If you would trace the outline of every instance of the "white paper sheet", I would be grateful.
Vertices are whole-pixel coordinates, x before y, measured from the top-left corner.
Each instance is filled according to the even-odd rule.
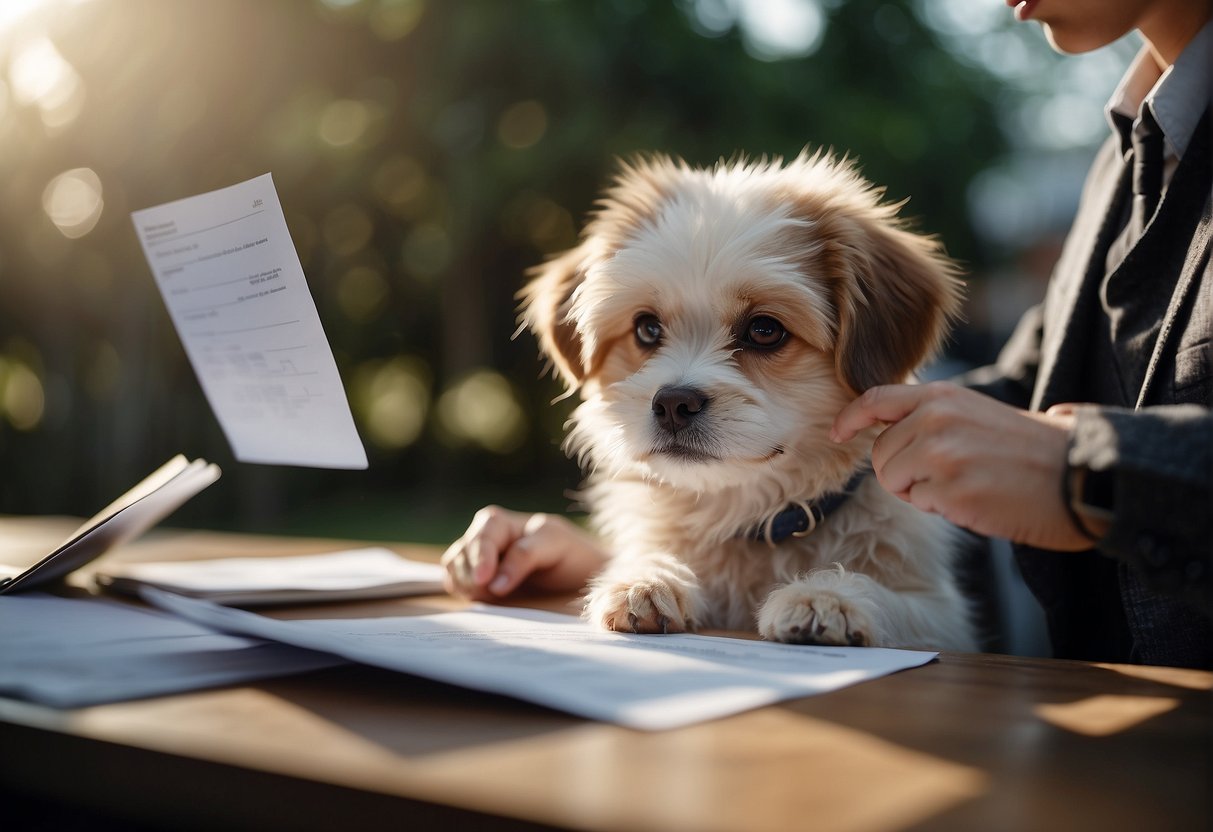
[[[365,451],[358,437],[338,372],[289,233],[270,173],[230,187],[132,213],[132,218],[143,249],[174,324],[203,389],[237,457],[246,462],[351,469],[367,468]]]
[[[177,617],[99,599],[67,599],[36,593],[0,597],[0,696],[14,697],[62,708],[147,697],[290,674],[344,663],[339,657],[280,644],[219,633]]]
[[[120,591],[137,593],[141,585],[148,585],[185,595],[207,598],[218,603],[244,606],[417,595],[443,591],[443,568],[437,563],[408,560],[385,548],[371,547],[361,549],[292,557],[257,557],[123,564],[111,566],[97,575],[98,583]]]
[[[110,549],[137,537],[174,511],[187,500],[219,478],[221,469],[202,460],[187,461],[183,455],[177,455],[81,526],[62,544],[30,568],[13,572],[7,567],[0,567],[0,595],[26,591],[51,582],[98,558]]]
[[[147,589],[142,595],[157,606],[216,629],[266,638],[339,655],[352,660],[472,688],[508,695],[586,717],[645,730],[665,730],[725,716],[787,699],[829,691],[929,662],[937,653],[869,648],[812,647],[691,635],[642,636],[599,632],[576,618],[537,611],[478,606],[470,611],[401,618],[283,621]]]

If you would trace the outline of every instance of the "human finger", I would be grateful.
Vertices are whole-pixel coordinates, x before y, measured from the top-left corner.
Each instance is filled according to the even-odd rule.
[[[582,588],[591,575],[598,571],[606,561],[607,555],[595,538],[563,517],[545,514],[534,514],[525,524],[524,534],[503,554],[497,574],[489,586],[489,591],[498,596],[509,594],[525,583],[546,591],[570,591]]]
[[[911,431],[901,429],[907,426],[902,423],[891,427],[881,434],[872,455],[873,470],[881,487],[900,498],[909,502],[909,490],[911,486],[930,477],[930,472],[926,467],[921,451],[922,442]],[[881,451],[878,458],[877,447]]]
[[[935,384],[927,385],[884,385],[871,388],[843,408],[835,418],[830,434],[832,440],[839,443],[851,440],[856,434],[876,424],[899,422],[916,409],[925,400],[938,394]]]
[[[529,515],[511,511],[495,506],[489,506],[478,511],[465,534],[449,548],[442,558],[442,562],[447,571],[448,589],[454,589],[458,594],[473,595],[487,585],[496,573],[501,554],[523,533],[525,522]]]
[[[890,425],[880,432],[873,444],[870,455],[870,461],[873,470],[881,484],[894,493],[901,491],[902,487],[894,488],[890,486],[889,475],[898,470],[898,465],[890,470],[889,465],[913,445],[918,435],[915,413],[898,422]]]
[[[487,600],[487,594],[482,583],[477,585],[474,575],[474,565],[469,550],[469,540],[464,537],[450,545],[442,557],[441,562],[445,570],[443,579],[444,587],[449,594],[480,600]]]
[[[533,573],[544,566],[543,549],[537,551],[534,537],[520,537],[502,554],[498,570],[486,588],[492,595],[500,597],[512,593]]]

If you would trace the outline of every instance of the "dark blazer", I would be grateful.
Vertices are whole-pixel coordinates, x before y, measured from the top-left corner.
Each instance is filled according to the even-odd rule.
[[[1135,400],[1125,407],[1097,406],[1080,408],[1070,451],[1070,464],[1112,473],[1115,491],[1114,523],[1090,554],[1069,554],[1017,548],[1021,571],[1046,612],[1057,657],[1208,667],[1213,663],[1210,610],[1210,573],[1213,569],[1213,416],[1210,411],[1213,364],[1213,271],[1210,260],[1213,199],[1210,116],[1206,111],[1151,223],[1111,276],[1155,299],[1155,309],[1132,345],[1143,377]],[[1090,388],[1092,345],[1100,335],[1100,285],[1105,276],[1107,252],[1119,230],[1130,193],[1130,172],[1115,136],[1099,150],[1084,188],[1078,212],[1042,304],[1027,313],[994,366],[968,375],[961,382],[1015,406],[1041,411],[1057,403],[1081,401]]]

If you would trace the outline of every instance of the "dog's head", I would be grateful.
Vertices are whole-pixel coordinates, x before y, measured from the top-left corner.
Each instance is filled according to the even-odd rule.
[[[638,475],[705,492],[741,484],[779,472],[823,466],[837,469],[843,480],[861,451],[834,448],[826,437],[834,416],[852,397],[874,385],[902,381],[937,348],[959,303],[960,285],[955,268],[934,240],[908,231],[897,217],[897,206],[881,203],[881,192],[862,179],[851,165],[820,153],[789,162],[726,163],[704,171],[661,156],[624,165],[585,230],[580,245],[543,265],[523,292],[523,318],[567,384],[582,393],[569,446],[605,473]]]

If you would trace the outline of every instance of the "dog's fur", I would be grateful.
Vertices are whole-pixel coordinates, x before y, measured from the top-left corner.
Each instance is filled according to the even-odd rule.
[[[834,417],[852,398],[873,385],[903,381],[938,345],[961,297],[956,270],[935,241],[907,230],[890,204],[847,163],[820,152],[790,161],[724,162],[707,171],[661,156],[625,163],[589,222],[578,246],[540,267],[523,293],[522,318],[566,382],[582,396],[565,446],[590,470],[583,496],[613,560],[592,585],[585,608],[588,619],[611,630],[669,632],[705,628],[756,629],[766,638],[781,641],[969,650],[976,648],[968,611],[952,577],[955,535],[942,519],[921,513],[883,490],[872,476],[812,534],[773,545],[746,534],[786,507],[842,488],[868,458],[875,430],[839,446],[827,437]],[[708,399],[691,423],[675,433],[661,427],[654,413],[654,394],[670,386],[695,388]],[[765,351],[742,343],[755,316],[776,318],[789,333],[781,347]],[[653,315],[661,322],[661,343],[648,348],[636,338],[637,316]]]

